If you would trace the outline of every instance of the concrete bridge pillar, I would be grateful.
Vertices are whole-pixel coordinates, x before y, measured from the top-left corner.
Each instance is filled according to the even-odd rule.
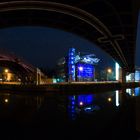
[[[119,80],[118,78],[119,82],[125,83],[126,81],[126,72],[123,68],[119,67]]]
[[[126,83],[126,71],[122,68],[121,67],[122,71],[122,81],[120,82],[125,83]]]
[[[38,67],[36,70],[36,85],[40,85],[48,83],[47,82],[47,78],[45,74],[43,73],[42,72]]]
[[[36,73],[36,85],[40,85],[41,81],[41,73],[40,69],[37,68]]]

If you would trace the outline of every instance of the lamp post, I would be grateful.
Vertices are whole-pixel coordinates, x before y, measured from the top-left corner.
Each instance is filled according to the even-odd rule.
[[[5,79],[7,82],[8,72],[9,74],[9,69],[5,68],[7,69],[4,69],[4,74],[5,72],[4,76],[5,74]]]
[[[83,68],[84,67],[80,66],[78,68],[78,74],[79,78],[78,76],[78,81],[83,81],[82,76]]]
[[[4,72],[7,73],[10,71],[7,69],[5,69]]]
[[[109,79],[109,74],[113,73],[112,72],[112,70],[113,69],[109,68],[107,70],[107,82]]]

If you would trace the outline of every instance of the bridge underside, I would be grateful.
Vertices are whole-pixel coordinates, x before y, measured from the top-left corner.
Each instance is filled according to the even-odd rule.
[[[0,28],[3,28],[17,26],[47,26],[61,29],[66,31],[71,32],[83,37],[96,44],[102,49],[110,55],[114,60],[118,62],[123,69],[127,72],[134,72],[135,68],[135,58],[136,40],[136,36],[138,9],[138,0],[93,0],[95,1],[87,0],[76,0],[78,1],[71,0],[67,1],[65,0],[52,1],[17,1],[19,2],[10,1],[7,3],[0,2]]]

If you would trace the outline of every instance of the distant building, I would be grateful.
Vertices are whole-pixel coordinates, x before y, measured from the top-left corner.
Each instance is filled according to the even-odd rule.
[[[81,52],[76,52],[75,48],[70,48],[67,56],[60,59],[57,64],[57,71],[56,69],[57,77],[58,81],[56,82],[70,81],[68,82],[81,81],[94,81],[95,79],[95,68],[98,63],[101,60],[94,55],[96,54],[89,54]]]
[[[126,76],[126,82],[135,82],[133,81],[138,82],[140,82],[140,67],[136,67],[135,69],[135,73],[131,73]]]
[[[138,80],[140,83],[140,67],[136,67],[135,74],[135,79],[136,83]]]

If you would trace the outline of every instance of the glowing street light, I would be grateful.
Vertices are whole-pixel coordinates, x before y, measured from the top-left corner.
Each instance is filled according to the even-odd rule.
[[[112,73],[112,69],[110,68],[108,68],[107,71],[108,73]]]
[[[9,100],[8,99],[4,99],[4,102],[7,103],[8,103]]]
[[[107,70],[107,76],[106,74],[107,78],[107,82],[109,79],[109,74],[113,73],[112,72],[112,70],[113,69],[109,68]]]
[[[108,100],[108,102],[111,102],[112,100],[113,99],[109,97]]]
[[[7,73],[10,71],[7,69],[5,69],[4,72]]]

